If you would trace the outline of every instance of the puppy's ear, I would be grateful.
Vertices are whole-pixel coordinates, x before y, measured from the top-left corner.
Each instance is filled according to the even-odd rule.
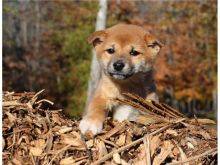
[[[148,33],[148,34],[145,35],[144,38],[148,48],[149,48],[152,53],[153,56],[156,56],[160,51],[163,45],[163,44],[159,41],[152,35]]]
[[[89,44],[93,44],[94,48],[97,44],[99,44],[104,41],[104,40],[107,35],[107,33],[103,30],[99,31],[97,31],[91,34],[88,38],[88,42]]]

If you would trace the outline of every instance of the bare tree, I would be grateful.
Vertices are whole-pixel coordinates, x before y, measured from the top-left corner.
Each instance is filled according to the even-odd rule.
[[[89,100],[90,100],[93,93],[99,82],[100,76],[101,76],[100,67],[96,57],[95,51],[93,49],[93,54],[91,67],[90,78],[88,86],[88,90],[87,97],[86,105],[88,104]],[[106,25],[107,9],[107,0],[99,0],[99,10],[97,15],[96,24],[96,31],[105,29]]]

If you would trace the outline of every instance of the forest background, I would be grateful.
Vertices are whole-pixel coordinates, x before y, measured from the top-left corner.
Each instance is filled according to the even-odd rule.
[[[24,1],[15,0],[13,1],[3,1],[3,90],[20,92],[25,91],[38,91],[42,89],[46,89],[45,95],[56,104],[54,108],[62,108],[69,116],[77,118],[81,115],[84,109],[86,99],[92,56],[92,47],[87,42],[87,38],[95,29],[95,25],[97,14],[99,7],[98,1],[32,1],[28,0]],[[215,119],[217,111],[217,0],[183,1],[176,0],[168,1],[131,1],[113,0],[108,2],[107,19],[107,27],[120,23],[126,23],[140,25],[157,36],[164,46],[157,60],[155,67],[155,78],[158,92],[160,97],[160,101],[168,104],[178,109],[189,116],[195,115],[198,117],[207,117]]]

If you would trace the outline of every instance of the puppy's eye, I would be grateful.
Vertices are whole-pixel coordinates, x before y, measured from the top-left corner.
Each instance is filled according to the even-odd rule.
[[[110,48],[105,50],[110,54],[116,53],[115,52],[114,48]]]
[[[141,53],[133,49],[130,51],[130,55],[135,56],[139,55]]]

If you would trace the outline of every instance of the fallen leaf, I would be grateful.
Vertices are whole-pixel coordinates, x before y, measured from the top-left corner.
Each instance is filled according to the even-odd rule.
[[[153,165],[158,165],[162,163],[172,151],[172,150],[174,146],[170,141],[164,141],[163,143],[163,147],[161,147],[161,152],[155,157],[153,161]]]
[[[60,164],[61,165],[71,165],[75,163],[75,162],[72,156],[70,157],[66,157],[68,158],[61,159]]]
[[[61,139],[64,144],[73,145],[71,146],[80,147],[84,147],[83,143],[81,139],[82,138],[76,137],[72,136],[74,135],[68,134],[61,134]]]
[[[41,148],[35,147],[30,147],[30,153],[34,156],[40,156],[42,154],[43,150]]]
[[[167,131],[166,129],[166,133],[171,135],[176,136],[178,135],[177,131],[172,129],[168,129]]]
[[[103,141],[99,140],[97,140],[96,144],[99,152],[98,155],[98,157],[99,159],[108,153],[105,145]]]
[[[119,146],[123,146],[125,144],[126,136],[125,134],[121,134],[119,137],[119,138],[116,142],[117,145]]]
[[[87,141],[86,140],[86,144],[88,148],[90,148],[94,145],[94,141],[95,140],[91,139]]]
[[[118,153],[114,153],[113,156],[113,161],[117,164],[121,164],[121,159],[119,154]]]
[[[159,145],[161,141],[160,138],[161,134],[154,136],[150,139],[150,146],[151,156],[154,155],[156,149]]]
[[[187,157],[185,153],[184,153],[182,149],[178,144],[177,147],[179,149],[181,160],[183,160],[187,159]],[[189,163],[187,162],[185,163],[182,164],[184,165],[189,165]]]
[[[72,131],[72,127],[63,127],[58,131],[61,135],[62,134]]]
[[[189,148],[194,149],[195,148],[192,143],[188,142],[186,143]]]

